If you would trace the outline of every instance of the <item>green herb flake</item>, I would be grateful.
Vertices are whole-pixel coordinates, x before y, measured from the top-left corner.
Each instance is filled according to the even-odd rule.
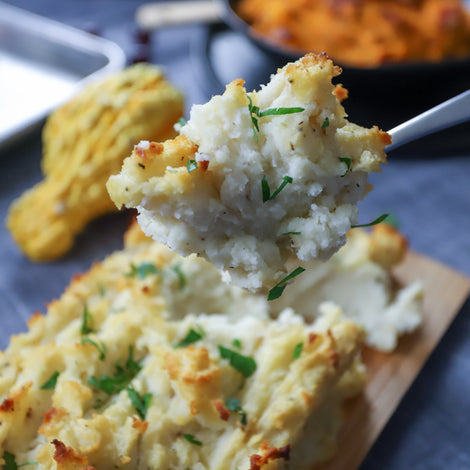
[[[129,398],[133,406],[142,420],[145,420],[146,414],[151,402],[152,397],[151,393],[147,393],[142,396],[132,387],[130,385],[126,390]]]
[[[242,349],[242,343],[240,339],[236,338],[232,340],[232,346],[240,350]]]
[[[252,100],[250,96],[247,96],[249,103],[248,108],[250,113],[251,121],[251,126],[253,131],[254,137],[256,142],[258,142],[258,137],[257,132],[259,132],[258,118],[257,117],[259,114],[259,107],[255,106],[253,106]]]
[[[101,297],[103,298],[105,296],[106,292],[105,288],[104,287],[100,285],[98,288],[100,296]]]
[[[239,399],[235,398],[228,398],[225,403],[225,406],[231,411],[240,414],[241,418],[241,423],[244,427],[247,423],[247,415],[245,410],[241,407],[241,403]]]
[[[397,217],[392,214],[387,214],[389,215],[385,218],[383,222],[392,227],[396,229],[398,229],[400,225],[400,223]]]
[[[141,361],[135,361],[133,356],[133,352],[134,350],[132,345],[130,345],[129,348],[129,354],[128,358],[126,362],[126,368],[130,374],[134,377],[142,368]]]
[[[96,331],[92,328],[91,324],[93,320],[92,316],[88,308],[87,304],[85,304],[84,307],[82,318],[82,322],[80,332],[81,336],[93,333]]]
[[[304,111],[304,108],[300,107],[282,107],[278,108],[270,108],[264,111],[259,112],[259,117],[262,117],[274,115],[285,115],[298,113]]]
[[[350,171],[352,163],[352,158],[348,157],[338,157],[338,159],[342,162],[346,164],[347,168],[345,172],[341,177],[343,177]]]
[[[100,399],[102,398],[97,398],[93,406],[94,409],[100,409],[104,404],[104,400]]]
[[[330,124],[329,118],[327,117],[326,116],[323,122],[321,127],[323,128],[321,129],[327,128]]]
[[[143,279],[149,275],[158,274],[159,270],[153,263],[148,262],[144,262],[137,266],[133,263],[130,264],[131,271],[125,275],[128,277],[137,277]]]
[[[373,221],[367,224],[355,225],[351,225],[351,228],[361,228],[373,226],[378,224],[384,221],[390,215],[388,214],[383,214]]]
[[[57,382],[57,380],[61,372],[55,371],[43,385],[41,385],[40,389],[43,390],[54,390]]]
[[[303,348],[303,342],[301,342],[295,345],[292,356],[294,360],[299,358],[302,352]]]
[[[133,347],[129,345],[129,356],[124,367],[118,364],[115,365],[115,372],[113,376],[101,376],[98,378],[94,377],[90,377],[88,381],[92,386],[101,390],[108,395],[111,395],[119,392],[127,387],[132,380],[138,373],[142,367],[140,362],[134,360],[133,355]]]
[[[179,289],[182,290],[186,287],[187,281],[186,282],[186,277],[180,265],[176,265],[171,268],[177,276],[178,277],[179,285]]]
[[[270,301],[278,299],[282,294],[287,285],[288,282],[305,271],[305,269],[301,267],[297,267],[297,268],[284,278],[269,291],[267,300]]]
[[[280,235],[286,236],[299,235],[301,235],[301,232],[291,231],[289,232],[285,232]]]
[[[288,107],[270,108],[260,112],[259,106],[254,106],[251,97],[247,95],[249,102],[248,108],[250,113],[252,130],[253,130],[255,140],[258,141],[258,137],[259,127],[258,119],[266,116],[285,115],[297,113],[304,111],[304,108],[300,107]]]
[[[267,180],[266,175],[264,175],[261,182],[263,203],[268,202],[266,201],[273,200],[282,190],[288,184],[292,184],[293,178],[289,176],[283,176],[283,180],[278,188],[271,194],[269,185]]]
[[[185,439],[192,444],[199,446],[202,446],[203,444],[202,442],[196,439],[194,435],[190,434],[183,434],[184,439]]]
[[[187,121],[182,117],[181,116],[178,120],[178,124],[182,127],[184,127],[187,123]]]
[[[251,357],[245,356],[235,351],[220,345],[218,347],[221,357],[228,360],[230,365],[239,372],[245,377],[247,378],[253,375],[257,367],[255,360]]]
[[[88,337],[84,337],[81,341],[82,344],[88,343],[95,347],[98,350],[99,354],[99,358],[102,362],[105,359],[107,350],[106,345],[103,343],[98,343]]]
[[[198,169],[198,163],[195,161],[197,160],[188,160],[188,161],[186,165],[187,171],[190,173]]]
[[[197,330],[191,328],[184,338],[180,341],[174,345],[174,348],[179,348],[186,347],[202,339],[205,335],[202,329],[199,328],[199,331],[195,331]]]
[[[3,466],[3,470],[15,470],[21,467],[27,466],[30,465],[36,465],[39,463],[37,462],[27,462],[19,465],[17,464],[16,463],[15,455],[5,450],[2,458],[4,459],[5,463]]]

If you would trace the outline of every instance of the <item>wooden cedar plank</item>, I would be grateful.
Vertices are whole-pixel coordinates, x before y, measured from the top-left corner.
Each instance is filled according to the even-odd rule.
[[[424,287],[424,315],[423,324],[417,332],[402,338],[396,350],[392,353],[388,354],[366,349],[363,356],[368,369],[369,379],[364,393],[347,403],[345,422],[339,437],[339,449],[333,460],[322,466],[320,470],[356,469],[361,463],[430,355],[470,294],[470,279],[444,265],[422,255],[410,253],[402,264],[394,272],[396,279],[400,284],[407,284],[415,280],[422,280]]]

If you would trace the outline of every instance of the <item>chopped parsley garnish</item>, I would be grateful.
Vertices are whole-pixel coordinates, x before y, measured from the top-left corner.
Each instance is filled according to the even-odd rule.
[[[130,385],[126,390],[129,398],[132,404],[136,410],[142,420],[144,420],[146,416],[147,411],[150,405],[152,397],[151,393],[147,393],[142,396],[132,387]]]
[[[288,281],[299,275],[305,271],[305,269],[301,267],[297,267],[297,268],[284,278],[278,283],[269,291],[267,301],[271,301],[279,298],[282,294],[287,285]]]
[[[389,215],[390,214],[383,214],[373,221],[367,224],[355,225],[351,225],[351,228],[355,228],[368,227],[376,225],[384,221]]]
[[[278,188],[271,194],[269,185],[266,176],[264,175],[261,182],[262,190],[262,195],[263,201],[264,203],[270,200],[273,200],[284,188],[287,184],[291,184],[293,181],[292,177],[288,176],[283,176],[283,180]]]
[[[330,124],[328,116],[327,118],[326,116],[323,122],[321,127],[323,128],[321,129],[327,128]]]
[[[107,349],[105,344],[103,343],[98,343],[88,337],[84,337],[81,341],[82,344],[88,343],[95,347],[98,351],[99,353],[99,358],[102,362],[104,360],[106,355]]]
[[[131,271],[125,275],[128,277],[137,277],[143,280],[146,276],[159,273],[158,268],[152,263],[148,262],[144,262],[137,266],[133,263],[130,264]]]
[[[183,436],[186,440],[192,444],[199,446],[202,446],[203,444],[202,442],[196,439],[194,435],[190,434],[183,434]]]
[[[106,293],[106,291],[104,287],[100,285],[98,288],[99,290],[100,297],[104,297]]]
[[[15,470],[21,467],[29,465],[36,465],[39,463],[37,462],[27,462],[19,465],[17,464],[16,463],[15,455],[5,450],[2,457],[4,459],[5,463],[3,466],[3,470]]]
[[[135,361],[133,357],[133,347],[129,345],[129,356],[124,366],[117,364],[115,366],[115,372],[113,376],[101,376],[98,378],[94,377],[90,377],[88,381],[92,386],[101,390],[109,395],[119,392],[128,386],[129,384],[142,368],[140,362]]]
[[[286,236],[289,235],[301,235],[301,232],[292,231],[290,232],[285,232],[280,235]]]
[[[259,132],[259,128],[258,119],[266,116],[279,115],[284,115],[298,113],[304,111],[304,108],[300,107],[289,107],[271,108],[261,111],[259,107],[253,105],[251,97],[247,95],[249,102],[248,108],[250,113],[252,127],[254,135],[256,141],[258,141],[258,137],[257,132]]]
[[[187,121],[182,117],[181,116],[178,120],[178,122],[182,128],[183,127],[187,124]]]
[[[94,409],[98,409],[102,407],[104,405],[105,401],[102,399],[101,398],[97,398],[93,406]]]
[[[103,343],[99,344],[87,336],[92,333],[96,333],[96,329],[93,329],[91,325],[93,321],[93,318],[86,304],[85,303],[80,333],[82,337],[81,343],[83,344],[88,343],[94,346],[98,350],[99,354],[99,360],[105,360],[106,347]]]
[[[295,345],[292,356],[294,360],[299,358],[302,352],[303,348],[303,344],[302,342]]]
[[[244,427],[247,423],[247,418],[246,411],[241,407],[241,403],[239,399],[235,398],[228,398],[225,403],[226,407],[231,411],[240,414],[241,418],[241,423]]]
[[[239,372],[246,378],[250,377],[255,371],[257,367],[255,360],[251,357],[242,355],[235,351],[220,345],[218,347],[221,357],[228,360],[231,366]]]
[[[203,331],[201,327],[197,327],[196,326],[197,330],[191,328],[184,338],[173,346],[176,348],[179,348],[186,347],[200,340],[205,336],[205,332]]]
[[[55,371],[46,382],[42,385],[41,385],[40,389],[45,390],[54,390],[57,382],[57,380],[61,372]]]
[[[350,171],[352,163],[352,158],[348,157],[338,157],[339,160],[347,165],[347,168],[345,172],[341,177],[343,177]]]
[[[400,224],[398,218],[392,214],[388,214],[388,215],[384,220],[383,222],[387,224],[396,229],[398,229]]]
[[[197,164],[196,160],[188,160],[187,164],[186,165],[187,170],[189,173],[196,170],[198,167],[198,162]]]
[[[176,274],[178,278],[179,284],[179,289],[182,290],[186,287],[186,279],[185,275],[182,270],[180,265],[176,265],[171,268]]]
[[[239,338],[234,338],[236,339],[233,339],[232,343],[233,347],[234,347],[240,350],[242,348],[242,344],[241,340],[237,339]]]
[[[80,332],[81,336],[85,335],[96,332],[95,331],[91,326],[92,320],[93,322],[92,316],[86,304],[85,303],[82,318],[82,322]]]

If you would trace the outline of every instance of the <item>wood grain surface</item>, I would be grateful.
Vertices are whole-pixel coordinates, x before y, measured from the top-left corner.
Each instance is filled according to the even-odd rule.
[[[396,280],[402,285],[418,279],[424,283],[424,314],[423,323],[416,333],[402,337],[397,348],[393,353],[382,353],[367,348],[362,355],[367,366],[369,377],[365,392],[347,403],[345,421],[338,440],[339,448],[333,460],[322,466],[320,470],[355,470],[363,460],[433,350],[436,346],[470,294],[470,279],[431,259],[411,252],[405,260],[394,272]]]

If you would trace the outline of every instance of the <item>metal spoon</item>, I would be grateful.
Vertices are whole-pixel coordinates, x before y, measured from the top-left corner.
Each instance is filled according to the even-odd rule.
[[[403,123],[388,131],[392,138],[392,143],[384,149],[388,152],[407,143],[425,136],[436,132],[470,120],[470,89],[460,94]]]

